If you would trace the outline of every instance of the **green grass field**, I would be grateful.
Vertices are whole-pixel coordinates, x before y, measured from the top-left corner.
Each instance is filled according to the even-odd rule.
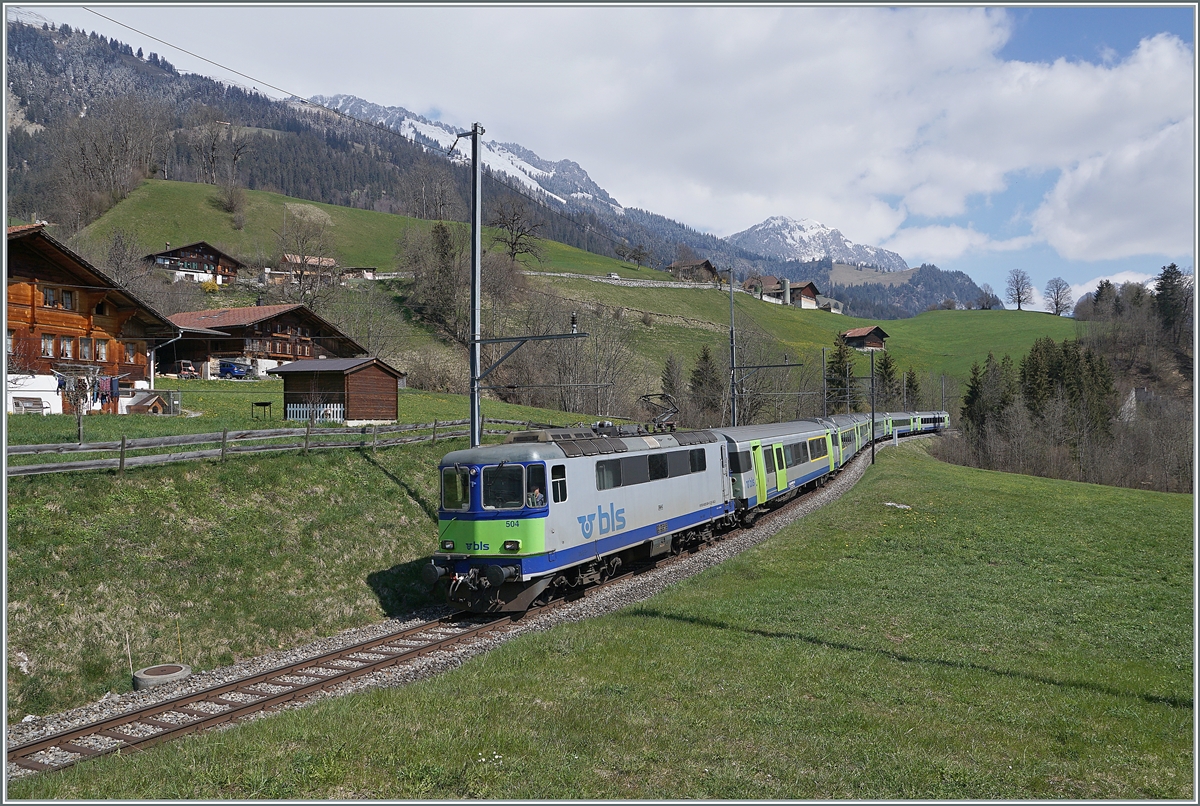
[[[427,798],[554,799],[1194,799],[1193,588],[1192,498],[965,469],[935,462],[916,444],[881,452],[876,466],[846,496],[735,559],[616,614],[524,637],[425,683],[349,697],[126,757],[108,757],[9,787],[9,797],[49,799]],[[327,607],[363,600],[323,553]],[[385,557],[346,539],[338,563],[369,568],[400,559],[395,547]],[[280,533],[278,551],[327,551],[326,523],[319,538]],[[315,619],[303,577],[286,609]],[[227,637],[226,624],[192,607],[189,618],[207,625],[213,642]],[[350,496],[349,488],[325,487],[315,499]],[[295,503],[290,497],[270,503],[275,518]],[[374,519],[367,533],[393,520],[368,507]],[[157,617],[164,632],[173,622],[170,610]],[[421,519],[409,503],[396,504],[407,517]],[[262,599],[273,615],[286,610]]]

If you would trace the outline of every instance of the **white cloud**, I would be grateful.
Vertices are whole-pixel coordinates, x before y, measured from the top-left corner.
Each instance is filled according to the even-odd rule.
[[[1107,279],[1115,286],[1119,287],[1126,283],[1135,283],[1143,285],[1149,288],[1153,288],[1157,275],[1130,271],[1124,271],[1110,274],[1097,276],[1087,281],[1071,284],[1071,290],[1073,297],[1076,301],[1086,293],[1095,291],[1100,282]]]
[[[1186,120],[1170,125],[1149,137],[1125,144],[1104,154],[1084,160],[1064,174],[1033,217],[1035,231],[1067,259],[1091,260],[1126,257],[1139,254],[1190,255],[1195,236],[1195,216],[1180,213],[1193,210],[1194,118],[1189,116]]]
[[[1067,257],[1091,260],[1119,255],[1190,253],[1195,212],[1186,180],[1194,175],[1194,50],[1173,35],[1147,39],[1125,59],[1110,54],[1103,62],[1008,63],[996,56],[1012,32],[1006,10],[957,7],[386,7],[128,6],[104,13],[301,95],[349,93],[379,104],[440,110],[441,120],[466,127],[479,120],[493,139],[517,142],[550,160],[574,159],[623,205],[653,210],[703,230],[727,236],[775,214],[816,219],[839,229],[855,242],[887,245],[911,260],[1026,247],[1008,225],[1001,236],[989,219],[961,220],[976,198],[999,198],[1017,173],[1060,171],[1059,185],[1046,197],[1007,200],[1030,212],[1031,233]],[[109,25],[119,39],[163,53],[179,66],[220,77],[218,70]],[[264,30],[289,53],[320,51],[325,58],[279,58],[279,47],[263,47]],[[44,16],[62,21],[65,8],[43,8]],[[84,26],[101,29],[104,21],[84,14]],[[910,226],[917,215],[930,226]]]

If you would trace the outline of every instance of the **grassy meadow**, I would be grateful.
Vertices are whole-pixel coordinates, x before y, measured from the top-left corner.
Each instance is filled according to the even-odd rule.
[[[336,253],[344,266],[375,266],[384,271],[396,270],[396,241],[412,228],[430,228],[431,222],[377,212],[304,201],[262,191],[246,191],[245,228],[234,229],[232,215],[219,209],[218,189],[208,185],[150,179],[83,232],[82,237],[99,245],[117,228],[133,233],[151,249],[167,242],[178,245],[205,240],[225,251],[263,260],[272,255],[287,204],[314,207],[330,217]],[[667,354],[673,351],[689,370],[703,344],[722,356],[728,351],[729,295],[716,289],[653,289],[625,287],[578,278],[530,276],[529,284],[575,305],[590,304],[624,309],[631,344],[650,370],[646,380],[653,386]],[[932,311],[910,319],[881,322],[891,337],[887,346],[903,368],[966,379],[972,362],[984,360],[989,349],[999,355],[1022,356],[1037,338],[1048,335],[1058,341],[1076,335],[1074,321],[1039,312],[997,311]],[[772,338],[778,351],[797,359],[830,346],[839,332],[877,322],[818,311],[789,309],[736,294],[734,308]],[[552,241],[544,241],[544,259],[527,264],[536,271],[604,276],[613,272],[626,279],[666,280],[665,273],[604,257]],[[236,289],[222,291],[213,300],[214,307],[254,304],[253,295]],[[432,333],[410,326],[404,330],[412,349],[436,344]],[[644,311],[652,314],[650,325],[641,322]],[[485,227],[484,243],[491,239]]]
[[[612,615],[519,638],[440,677],[412,686],[357,695],[126,757],[105,757],[54,775],[11,783],[9,797],[51,799],[299,798],[892,799],[1194,799],[1193,586],[1192,498],[973,470],[937,463],[917,443],[885,450],[860,483],[843,498],[721,566]],[[353,541],[333,523],[290,550],[321,551],[330,537],[343,536],[339,563],[362,563],[360,545],[401,515],[419,520],[419,503],[392,496],[392,517],[375,508],[356,513],[362,536]],[[354,607],[338,566],[325,559],[327,606]],[[289,610],[304,610],[309,599],[290,571],[278,577]],[[212,619],[212,640],[226,639],[231,625]],[[295,501],[271,502],[277,518]],[[396,547],[374,566],[401,559]],[[329,486],[317,498],[350,494]]]

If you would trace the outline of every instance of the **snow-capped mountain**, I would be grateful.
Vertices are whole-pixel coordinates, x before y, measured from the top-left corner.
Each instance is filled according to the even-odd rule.
[[[902,271],[910,268],[899,254],[881,248],[852,243],[838,230],[809,219],[796,220],[777,215],[725,239],[736,246],[767,257],[785,260],[813,261],[825,258],[841,263],[874,267],[886,271]]]
[[[567,204],[568,200],[584,206],[604,208],[606,212],[621,214],[625,211],[603,188],[599,187],[577,163],[569,160],[551,162],[515,143],[500,143],[483,139],[480,157],[489,171],[505,175],[527,189],[544,192],[557,201]],[[315,96],[309,99],[310,103],[330,108],[355,118],[390,128],[427,147],[447,151],[454,143],[459,133],[469,131],[469,126],[454,126],[438,121],[433,121],[400,107],[384,107],[353,96],[340,94],[331,97]],[[470,139],[461,139],[455,147],[454,158],[461,161],[470,160]]]

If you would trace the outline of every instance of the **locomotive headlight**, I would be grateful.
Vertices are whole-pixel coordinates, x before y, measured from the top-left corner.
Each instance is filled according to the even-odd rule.
[[[443,540],[441,543],[441,550],[449,552],[455,550],[455,544],[453,540]]]
[[[516,540],[505,540],[502,546],[504,551],[517,552],[520,548],[520,541]]]

